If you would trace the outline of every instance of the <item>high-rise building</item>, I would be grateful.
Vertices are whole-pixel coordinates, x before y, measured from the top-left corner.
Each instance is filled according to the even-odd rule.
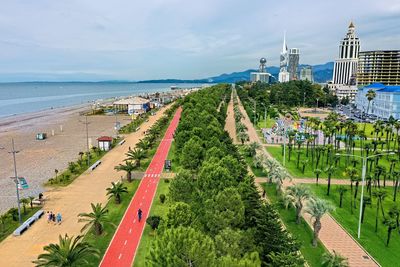
[[[312,66],[305,66],[307,67],[303,67],[300,71],[300,80],[307,80],[311,82],[313,82],[313,73]]]
[[[298,80],[298,73],[299,57],[300,53],[298,48],[291,48],[289,51],[289,61],[288,65],[289,79],[292,80]]]
[[[289,74],[287,70],[288,64],[288,51],[286,43],[286,37],[284,33],[284,37],[282,50],[280,54],[280,67],[279,78],[279,82],[283,83],[284,82],[288,82],[289,80]]]
[[[350,85],[354,80],[355,76],[357,72],[357,66],[358,58],[360,47],[360,43],[359,39],[355,34],[355,25],[351,22],[348,28],[348,31],[346,35],[340,43],[339,50],[339,58],[335,62],[333,74],[333,78],[332,82],[334,87],[341,85]]]
[[[359,53],[359,57],[357,77],[357,84],[363,86],[368,85],[374,83],[381,83],[385,85],[400,85],[400,50],[385,50],[383,51],[364,51]]]

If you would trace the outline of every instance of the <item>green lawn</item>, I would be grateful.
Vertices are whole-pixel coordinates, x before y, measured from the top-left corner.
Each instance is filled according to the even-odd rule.
[[[266,124],[265,123],[265,122],[264,118],[260,119],[260,121],[258,121],[257,126],[259,129],[263,128],[272,128],[272,127],[275,123],[275,119],[274,119],[268,117],[266,121]],[[266,127],[264,126],[266,125]]]
[[[109,212],[109,217],[111,221],[115,226],[110,225],[106,225],[103,235],[99,236],[94,235],[93,231],[91,230],[85,235],[84,240],[90,243],[98,249],[100,250],[100,258],[93,257],[89,259],[90,265],[88,266],[97,266],[101,260],[116,230],[123,217],[128,206],[135,193],[140,182],[140,180],[135,180],[130,183],[124,183],[128,188],[128,194],[124,194],[122,197],[122,201],[120,205],[115,204],[114,199],[110,200],[107,205]],[[106,192],[104,190],[104,195]]]
[[[357,205],[357,209],[354,209],[353,214],[351,213],[350,204],[350,185],[343,199],[343,207],[339,209],[339,196],[336,185],[332,185],[330,197],[326,196],[326,186],[318,185],[320,186],[310,185],[310,187],[317,196],[328,200],[336,206],[336,210],[331,213],[336,220],[374,257],[383,267],[399,266],[398,255],[400,248],[400,237],[397,230],[393,230],[390,242],[389,247],[386,247],[387,228],[382,223],[382,214],[379,214],[380,216],[377,233],[375,233],[376,204],[377,202],[375,197],[372,198],[372,206],[366,206],[364,222],[362,225],[361,232],[361,239],[357,240],[357,235],[360,195],[358,192]],[[384,206],[385,214],[387,214],[389,209],[393,206],[394,203],[392,198],[393,190],[390,188],[386,188],[388,194],[384,202]],[[397,200],[397,205],[399,205],[400,200]]]
[[[318,242],[318,247],[313,247],[312,244],[313,231],[309,226],[303,218],[301,224],[296,224],[295,220],[295,212],[294,208],[285,209],[279,202],[280,198],[276,193],[276,188],[275,184],[264,183],[262,185],[265,189],[267,197],[275,207],[280,216],[288,231],[301,242],[301,247],[300,251],[310,266],[314,267],[321,266],[321,259],[322,255],[327,251],[321,242]]]
[[[266,177],[267,175],[267,174],[262,168],[258,168],[254,167],[253,163],[253,159],[252,158],[247,156],[246,158],[245,156],[245,160],[247,164],[251,169],[253,173],[256,177]]]
[[[311,157],[309,154],[309,161],[306,165],[305,171],[303,174],[301,169],[302,167],[301,161],[307,158],[306,156],[305,149],[301,149],[303,153],[300,157],[300,161],[299,168],[296,167],[297,161],[297,149],[293,148],[290,162],[288,159],[289,157],[289,151],[286,146],[286,159],[285,166],[293,177],[304,178],[315,178],[314,168],[311,164]],[[344,173],[345,167],[346,157],[341,157],[340,162],[335,172],[332,176],[332,178],[347,178]],[[282,148],[275,146],[270,146],[266,148],[269,153],[282,164],[283,157],[282,154]],[[320,161],[319,169],[323,171],[320,175],[320,178],[327,178],[327,173],[324,171],[327,166],[325,160],[326,162],[326,157],[323,158],[325,159]],[[379,165],[386,167],[386,170],[389,170],[390,164],[385,155],[379,161]],[[360,162],[355,166],[359,172],[359,176],[361,176],[361,159],[356,158]],[[355,150],[355,155],[361,155],[361,150]],[[343,153],[343,151],[340,152]]]
[[[370,133],[373,132],[374,128],[373,130],[373,124],[369,123],[366,123],[365,126],[365,133],[367,137],[368,138],[373,137],[373,134]],[[356,126],[357,124],[359,130],[363,130],[364,128],[364,123],[356,123]]]
[[[157,189],[152,205],[150,213],[150,216],[155,215],[161,216],[161,217],[165,218],[168,211],[168,209],[171,204],[168,197],[169,187],[169,183],[167,183],[165,179],[161,179],[159,183]],[[140,267],[145,266],[145,259],[150,247],[152,241],[156,233],[153,232],[148,224],[146,224],[135,258],[134,265],[136,267]],[[162,204],[159,198],[160,194],[163,194],[167,196],[166,201]]]
[[[7,237],[14,232],[14,230],[20,226],[19,221],[18,223],[18,213],[16,213],[16,217],[17,221],[13,220],[11,214],[4,223],[5,224],[0,224],[0,242],[2,241]],[[29,218],[36,212],[42,208],[43,207],[34,207],[31,209],[30,207],[26,207],[26,214],[24,214],[24,210],[22,204],[21,205],[21,214],[22,222],[23,222]],[[42,219],[46,217],[46,215],[45,214],[42,218]]]

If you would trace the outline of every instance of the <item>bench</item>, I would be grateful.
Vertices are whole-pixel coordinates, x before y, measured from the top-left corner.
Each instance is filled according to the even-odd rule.
[[[119,145],[123,145],[124,144],[126,140],[125,139],[121,140],[118,144]]]
[[[98,167],[101,163],[101,161],[99,160],[95,162],[90,168],[91,172],[92,171]]]
[[[13,232],[13,235],[16,236],[22,235],[22,233],[23,233],[29,228],[38,220],[43,216],[44,212],[43,210],[38,210],[34,215],[29,218]]]

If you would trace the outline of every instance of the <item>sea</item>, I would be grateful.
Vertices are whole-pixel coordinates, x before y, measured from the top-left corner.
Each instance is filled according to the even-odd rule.
[[[114,98],[117,97],[138,95],[146,93],[150,93],[170,91],[172,86],[176,86],[179,88],[190,88],[200,86],[202,84],[182,84],[158,83],[108,82],[97,82],[93,83],[81,82],[29,82],[25,83],[0,83],[0,118],[15,115],[34,112],[49,109],[72,106],[87,103],[92,103],[96,101]]]

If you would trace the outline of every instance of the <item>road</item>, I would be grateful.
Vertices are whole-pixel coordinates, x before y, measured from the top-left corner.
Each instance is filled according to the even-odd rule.
[[[123,267],[132,266],[136,253],[145,225],[147,216],[148,216],[161,174],[163,170],[164,162],[167,157],[172,141],[175,130],[179,122],[181,112],[181,108],[179,108],[169,126],[148,168],[145,173],[143,178],[114,236],[99,266],[106,267],[114,266]],[[143,211],[143,213],[141,222],[138,221],[137,212],[139,208]]]

